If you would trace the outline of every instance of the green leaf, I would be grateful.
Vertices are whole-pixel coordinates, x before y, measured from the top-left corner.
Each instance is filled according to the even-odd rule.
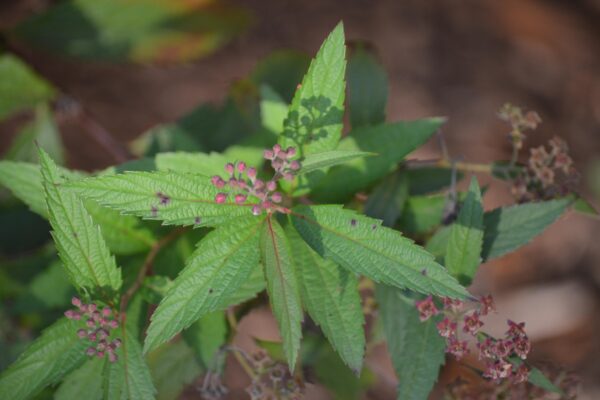
[[[499,257],[515,250],[531,241],[534,237],[540,234],[563,214],[571,203],[571,199],[560,199],[543,202],[522,204],[509,207],[498,208],[484,214],[484,225],[485,229],[482,255],[484,262]]]
[[[4,54],[0,56],[0,120],[1,120],[17,112],[28,108],[32,108],[53,99],[55,95],[55,89],[46,81],[40,77],[18,58],[10,54]]]
[[[157,349],[148,355],[148,362],[151,372],[152,380],[156,386],[157,392],[156,400],[167,400],[178,399],[185,388],[191,384],[200,376],[203,371],[196,361],[193,350],[182,341],[177,341]]]
[[[269,216],[261,231],[260,246],[267,284],[267,288],[272,309],[278,324],[283,343],[286,356],[290,370],[294,370],[299,349],[302,332],[301,325],[303,318],[299,284],[297,277],[296,267],[288,240],[282,227],[273,217]]]
[[[205,226],[216,226],[250,214],[251,204],[238,205],[233,200],[232,196],[223,204],[215,203],[215,197],[219,190],[212,185],[208,176],[187,173],[165,172],[127,172],[122,174],[89,178],[79,181],[72,182],[68,186],[79,192],[82,196],[95,200],[101,204],[121,211],[125,213],[139,216],[146,219],[161,220],[166,224]]]
[[[259,230],[265,218],[250,215],[210,232],[199,244],[198,248],[189,259],[185,268],[175,280],[173,285],[152,316],[145,343],[145,353],[172,338],[175,334],[188,327],[205,314],[223,309],[230,305],[230,299],[251,275],[253,270],[258,267],[259,255],[257,251]]]
[[[200,3],[189,4],[181,0],[158,1],[148,0],[138,0],[125,3],[119,0],[104,0],[100,2],[92,0],[70,0],[55,4],[44,12],[36,14],[17,27],[15,35],[30,45],[52,53],[58,53],[87,60],[97,60],[119,62],[123,61],[168,63],[188,61],[211,53],[243,31],[249,22],[249,15],[243,9],[218,2]]]
[[[408,176],[410,183],[410,196],[418,196],[438,192],[451,185],[453,171],[447,168],[425,167],[426,168],[410,169],[404,171]],[[456,182],[460,181],[463,177],[462,173],[456,171]]]
[[[249,79],[258,86],[268,86],[278,94],[286,104],[291,101],[296,91],[298,82],[299,84],[309,67],[311,60],[309,56],[304,53],[292,50],[279,50],[270,54],[258,62]]]
[[[350,111],[350,121],[353,128],[368,125],[376,125],[385,122],[385,112],[388,95],[388,81],[386,73],[374,56],[364,46],[360,45],[352,51],[349,59],[347,72],[348,90],[348,104]]]
[[[422,293],[461,298],[467,295],[466,290],[438,264],[434,261],[433,256],[394,230],[381,226],[381,221],[359,215],[352,211],[343,209],[339,206],[299,206],[294,208],[292,215],[294,225],[306,242],[319,254],[358,274],[362,274],[376,281],[400,288],[408,288]]]
[[[480,189],[476,178],[473,177],[465,200],[462,204],[458,217],[451,229],[445,261],[445,265],[449,272],[461,282],[465,286],[470,284],[481,262],[481,252],[483,240],[483,208]]]
[[[385,178],[376,186],[365,204],[364,211],[366,215],[382,220],[384,226],[393,227],[398,218],[401,214],[408,197],[409,183],[407,174],[402,171],[396,171]]]
[[[183,173],[187,172],[210,177],[216,175],[229,178],[224,169],[226,163],[238,160],[245,161],[248,166],[258,167],[262,162],[262,150],[255,148],[246,148],[236,147],[223,154],[214,152],[208,154],[204,153],[174,152],[160,153],[156,155],[156,165],[158,170],[163,171],[173,171],[177,173]],[[240,158],[242,155],[247,157]]]
[[[438,129],[445,120],[441,118],[431,118],[414,121],[399,122],[355,129],[351,132],[349,137],[343,139],[336,150],[361,151],[376,153],[376,157],[361,158],[353,160],[345,164],[331,168],[327,174],[312,191],[312,197],[321,203],[330,202],[345,201],[359,191],[364,190],[379,179],[388,174],[405,156],[425,143]]]
[[[38,274],[33,279],[29,284],[29,290],[26,295],[28,299],[34,299],[48,308],[64,308],[69,306],[73,291],[67,276],[61,263],[57,260],[49,265],[48,267]]]
[[[444,226],[437,230],[429,239],[426,243],[425,248],[426,250],[436,257],[436,259],[439,263],[443,265],[445,264],[444,260],[448,247],[448,243],[452,229],[452,225],[448,226]]]
[[[228,330],[228,326],[224,312],[219,311],[205,315],[185,330],[183,332],[183,337],[187,344],[194,350],[193,352],[200,364],[207,370],[214,372],[223,372],[218,370],[219,365],[217,357],[218,351],[226,342]]]
[[[47,219],[48,213],[43,189],[41,172],[39,166],[34,164],[29,163],[0,160],[0,184],[10,190],[14,196],[22,201],[34,212]]]
[[[277,134],[283,133],[284,121],[288,113],[288,106],[279,95],[272,89],[268,86],[264,85],[260,87],[261,99],[260,105],[262,125],[273,133]]]
[[[528,382],[545,390],[549,392],[560,394],[562,395],[563,391],[548,379],[539,369],[534,367],[530,367],[530,370],[528,378]]]
[[[444,355],[445,341],[437,332],[435,319],[430,319],[425,322],[421,322],[413,300],[405,297],[399,290],[383,285],[376,285],[376,296],[384,326],[388,348],[399,382],[397,393],[397,400],[426,400],[438,377],[440,367],[444,364]]]
[[[358,151],[336,150],[332,150],[309,155],[304,158],[301,169],[296,173],[300,174],[304,174],[321,169],[344,163],[350,160],[361,157],[376,156],[376,154],[367,152]]]
[[[425,234],[430,232],[440,225],[443,221],[445,212],[449,201],[448,196],[444,194],[435,194],[437,195],[419,196],[412,196],[407,199],[404,209],[400,217],[399,222],[400,229],[407,234]]]
[[[85,325],[80,321],[72,321],[63,317],[44,331],[41,336],[32,343],[8,369],[4,370],[0,376],[0,398],[14,400],[29,399],[42,390],[46,386],[57,384],[66,375],[83,363],[86,358],[85,351],[87,343],[79,338],[75,332]]]
[[[103,396],[103,370],[106,359],[93,358],[87,361],[79,368],[74,371],[65,378],[63,382],[58,388],[54,395],[54,400],[71,400],[76,399],[97,400],[102,400]]]
[[[345,58],[344,31],[342,23],[339,23],[324,42],[310,66],[302,82],[301,87],[297,90],[290,106],[288,115],[284,123],[284,129],[279,141],[283,148],[293,146],[297,148],[302,156],[335,149],[341,137],[345,83],[344,78],[346,62]]]
[[[574,210],[584,215],[599,218],[600,214],[589,201],[581,197],[577,196],[572,206]]]
[[[49,221],[53,230],[52,234],[60,257],[72,282],[75,286],[84,290],[101,291],[105,300],[120,289],[122,283],[120,270],[116,266],[115,259],[111,255],[102,236],[100,229],[94,223],[82,202],[75,194],[64,188],[65,179],[61,174],[59,169],[44,151],[40,149],[40,156],[41,168],[49,213]]]
[[[117,352],[118,358],[117,362],[111,363],[106,363],[104,389],[104,398],[114,400],[147,400],[154,399],[156,391],[153,384],[149,368],[142,354],[141,346],[137,339],[123,328],[122,344]]]
[[[341,268],[333,262],[325,260],[311,249],[289,223],[286,227],[286,234],[289,240],[293,257],[297,266],[303,302],[310,316],[321,328],[333,347],[348,366],[353,370],[358,375],[362,367],[365,348],[364,320],[358,287],[358,280],[353,274]]]

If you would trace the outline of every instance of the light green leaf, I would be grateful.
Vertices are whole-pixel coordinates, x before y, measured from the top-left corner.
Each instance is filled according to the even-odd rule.
[[[425,249],[429,252],[436,257],[436,259],[440,264],[445,265],[444,261],[448,246],[448,242],[450,237],[452,226],[444,226],[437,230],[428,240],[425,245]]]
[[[483,208],[480,189],[477,180],[473,177],[465,200],[464,200],[457,219],[452,226],[445,259],[445,265],[451,275],[457,278],[461,284],[466,285],[470,284],[481,262],[481,252],[483,240]]]
[[[169,400],[178,399],[185,388],[194,382],[194,380],[200,376],[203,371],[195,359],[193,350],[182,341],[178,341],[161,347],[152,352],[148,356],[148,364],[150,368],[153,381],[157,390],[157,400]]]
[[[344,209],[340,206],[299,206],[294,208],[292,215],[294,225],[306,242],[319,254],[358,274],[362,274],[376,281],[400,288],[408,288],[422,293],[461,298],[468,294],[464,288],[458,284],[454,278],[447,274],[444,268],[435,262],[432,255],[395,230],[381,226],[381,221],[358,215],[353,211]]]
[[[284,129],[279,141],[283,148],[291,146],[298,148],[301,156],[335,149],[341,137],[345,83],[344,79],[346,62],[345,58],[344,31],[342,23],[339,23],[324,42],[310,66],[300,86],[297,90],[290,106],[288,115],[284,123]]]
[[[413,300],[407,298],[397,289],[383,285],[376,285],[376,296],[384,326],[388,348],[399,382],[397,393],[397,400],[426,400],[438,377],[440,367],[444,364],[444,355],[445,341],[437,332],[435,319],[430,319],[425,322],[421,322]]]
[[[219,364],[217,358],[217,354],[220,349],[226,342],[228,330],[228,325],[223,310],[205,315],[182,332],[184,340],[192,349],[199,363],[207,370],[214,372],[223,372],[218,370]]]
[[[117,351],[118,358],[117,362],[111,363],[106,363],[104,387],[104,398],[112,400],[150,400],[155,398],[156,391],[153,384],[149,368],[142,354],[141,346],[137,339],[123,328],[122,345]]]
[[[86,358],[85,351],[87,343],[79,338],[75,332],[84,326],[83,322],[70,320],[62,318],[45,330],[39,338],[35,340],[15,362],[0,375],[0,398],[14,400],[29,399],[47,386],[57,384],[66,375],[83,363]]]
[[[93,221],[79,198],[72,192],[64,188],[65,179],[61,174],[59,169],[44,151],[40,149],[40,156],[41,168],[49,213],[49,221],[53,229],[53,237],[60,257],[72,282],[75,286],[84,290],[98,291],[105,300],[119,290],[122,283],[120,270],[117,268],[114,257],[110,254],[99,228]]]
[[[219,153],[213,152],[209,154],[205,153],[195,152],[191,153],[187,152],[172,152],[160,153],[156,155],[156,166],[159,171],[173,171],[179,173],[184,173],[188,172],[209,177],[216,175],[222,176],[224,178],[229,177],[226,173],[224,168],[226,163],[238,161],[245,161],[248,166],[258,167],[263,162],[261,149],[236,146],[231,148],[225,153]]]
[[[325,260],[309,247],[289,223],[285,230],[290,243],[293,257],[297,266],[303,302],[310,316],[321,328],[333,347],[348,366],[353,370],[358,375],[362,367],[365,348],[364,320],[358,287],[358,280],[353,274],[341,268],[333,262]]]
[[[484,214],[484,225],[485,229],[482,256],[484,261],[499,257],[513,251],[529,242],[543,231],[563,214],[571,203],[571,199],[560,199],[543,202],[522,204],[493,210]]]
[[[140,216],[146,219],[161,220],[166,224],[205,226],[216,226],[250,214],[251,204],[237,205],[231,195],[223,205],[215,203],[215,197],[219,190],[211,184],[209,177],[196,174],[169,172],[127,172],[122,174],[89,178],[68,184],[84,197],[95,200],[101,204],[121,211],[125,213]]]
[[[261,100],[260,105],[262,125],[273,133],[275,134],[279,134],[283,132],[284,125],[284,121],[288,113],[288,106],[279,95],[279,94],[268,86],[264,85],[260,87],[261,95]]]
[[[433,194],[435,195],[414,196],[410,196],[407,200],[399,221],[399,225],[401,230],[406,233],[416,235],[429,233],[443,223],[445,214],[448,210],[448,207],[452,207],[450,200],[446,194]],[[459,198],[464,197],[463,194],[459,194]]]
[[[24,63],[16,57],[10,54],[4,54],[0,56],[0,120],[14,113],[25,109],[34,107],[39,104],[44,103],[53,99],[55,95],[55,90],[49,83],[38,76]]]
[[[304,174],[321,169],[344,163],[350,160],[361,157],[376,156],[376,154],[367,152],[342,150],[332,150],[309,155],[304,158],[301,169],[298,172],[298,174]]]
[[[257,217],[250,215],[210,232],[199,244],[198,248],[188,260],[185,268],[175,280],[172,286],[152,316],[145,343],[145,353],[172,338],[175,334],[188,327],[202,316],[211,312],[220,310],[230,305],[229,300],[251,275],[253,269],[257,268],[259,260],[258,247],[259,229],[264,222],[264,217]]]
[[[591,203],[587,200],[578,196],[574,196],[574,202],[572,206],[574,210],[584,215],[593,217],[598,218],[600,214]]]
[[[385,178],[376,186],[365,204],[364,211],[366,215],[382,220],[384,226],[393,227],[402,212],[408,197],[409,184],[408,175],[403,171],[396,171]]]
[[[273,217],[269,216],[261,231],[261,250],[267,284],[267,288],[272,309],[278,324],[286,356],[290,370],[294,371],[302,334],[301,325],[303,317],[296,267],[288,240],[282,227]]]
[[[411,152],[426,142],[438,129],[445,120],[441,118],[430,118],[422,120],[384,124],[371,127],[363,127],[352,131],[349,137],[343,138],[336,150],[361,151],[376,153],[377,157],[360,158],[332,168],[312,191],[312,197],[321,203],[330,202],[344,201],[353,196],[357,191],[364,190],[379,179],[386,175]]]
[[[563,394],[563,391],[558,387],[544,375],[542,371],[534,367],[530,367],[530,370],[528,378],[528,382],[545,390],[552,393]]]
[[[103,371],[106,359],[93,358],[87,361],[79,368],[75,370],[66,377],[63,382],[58,388],[54,395],[54,400],[71,400],[75,399],[100,400],[103,398]]]
[[[70,283],[63,267],[60,261],[56,260],[45,269],[35,276],[28,286],[30,291],[26,294],[28,299],[34,299],[48,308],[61,308],[68,307],[73,293],[73,289]]]
[[[388,95],[388,81],[386,73],[374,56],[364,46],[360,45],[352,51],[349,59],[347,72],[348,90],[348,104],[350,112],[350,120],[353,128],[368,125],[376,125],[385,121],[385,111]]]
[[[41,172],[39,166],[29,163],[0,160],[0,184],[10,190],[14,196],[22,201],[34,212],[45,218],[49,218],[43,189]]]

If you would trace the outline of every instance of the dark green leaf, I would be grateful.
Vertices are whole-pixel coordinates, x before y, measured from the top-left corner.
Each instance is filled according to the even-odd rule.
[[[204,369],[214,372],[223,372],[218,370],[219,365],[217,357],[219,351],[226,341],[228,330],[228,325],[223,311],[218,311],[206,315],[191,325],[190,327],[183,331],[183,337],[188,345],[192,348],[196,358]]]
[[[71,373],[65,378],[63,382],[58,388],[54,395],[54,400],[71,400],[76,399],[97,400],[102,400],[103,396],[103,371],[106,359],[93,358],[85,362],[82,366]]]
[[[407,175],[401,171],[396,171],[385,178],[376,186],[365,204],[364,211],[366,215],[382,220],[384,226],[392,227],[395,223],[401,214],[408,196],[409,183]]]
[[[157,392],[156,396],[157,400],[169,400],[178,399],[184,389],[200,376],[203,371],[195,359],[193,350],[182,341],[178,341],[161,347],[152,352],[148,356],[148,363]]]

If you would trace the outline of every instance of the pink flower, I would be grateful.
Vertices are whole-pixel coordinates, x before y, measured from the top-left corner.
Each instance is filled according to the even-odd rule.
[[[493,299],[491,295],[486,295],[488,296],[483,296],[480,298],[481,308],[481,315],[484,315],[483,316],[487,315],[491,312],[496,311],[495,304]]]
[[[461,300],[445,297],[441,300],[443,300],[444,309],[454,312],[458,312],[462,308],[464,304]]]
[[[483,326],[483,322],[479,318],[479,313],[475,311],[470,314],[465,316],[463,322],[464,322],[463,331],[472,335],[476,335],[481,327]]]
[[[507,322],[509,328],[506,334],[514,338],[522,336],[526,336],[525,329],[524,331],[525,323],[523,322],[519,323],[515,323],[515,322],[509,319]]]
[[[227,194],[223,193],[218,193],[215,197],[215,201],[217,204],[221,204],[225,203],[225,202],[227,198]]]
[[[294,170],[295,171],[299,170],[301,167],[300,163],[297,161],[295,160],[290,163],[290,169]]]
[[[522,383],[527,381],[529,376],[529,369],[524,363],[515,369],[512,379],[513,383],[516,384]]]
[[[421,321],[425,321],[439,312],[436,307],[432,299],[432,296],[428,296],[425,300],[419,300],[414,303],[419,313],[419,317]]]
[[[447,317],[445,317],[441,322],[437,323],[436,327],[437,327],[439,334],[443,337],[448,338],[452,337],[456,335],[457,325],[457,323],[452,321]]]
[[[111,315],[112,311],[109,307],[104,307],[102,311],[102,315],[105,317],[109,317]]]
[[[77,297],[72,297],[71,302],[73,305],[79,308],[81,307],[82,303],[82,301]]]
[[[496,350],[495,340],[489,337],[487,337],[482,341],[477,342],[477,347],[479,350],[479,359],[495,358]]]
[[[516,354],[523,360],[527,358],[527,356],[531,349],[531,343],[527,336],[525,335],[519,337],[515,339],[513,349]]]
[[[454,337],[451,337],[449,341],[447,346],[446,351],[454,356],[458,360],[462,359],[469,352],[466,341],[461,341]]]
[[[498,358],[504,358],[506,357],[512,352],[513,348],[513,342],[510,340],[498,340],[495,345],[495,356]]]
[[[211,182],[215,187],[220,188],[224,187],[225,186],[225,182],[220,176],[216,176],[216,175],[211,178]]]
[[[496,360],[496,361],[488,363],[484,372],[483,376],[492,380],[497,381],[510,377],[512,373],[512,364],[504,360]]]
[[[273,147],[273,151],[276,156],[282,149],[280,145],[279,144],[275,144]]]

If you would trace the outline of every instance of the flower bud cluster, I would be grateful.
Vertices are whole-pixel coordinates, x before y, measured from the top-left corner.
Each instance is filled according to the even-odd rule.
[[[79,329],[76,334],[82,339],[86,339],[94,344],[86,349],[87,356],[96,356],[100,358],[107,356],[110,362],[116,362],[118,358],[116,351],[121,345],[121,340],[117,338],[110,340],[110,334],[111,330],[117,329],[119,325],[118,321],[114,318],[112,310],[108,307],[99,309],[97,305],[93,303],[87,304],[83,303],[78,297],[72,297],[72,304],[78,309],[72,310],[66,310],[65,315],[68,319],[75,320],[84,320],[88,329]]]
[[[251,384],[246,390],[252,400],[272,399],[293,400],[298,400],[303,398],[303,384],[291,375],[287,367],[281,363],[272,360],[264,350],[260,350],[251,356],[251,363],[256,375],[253,379]]]
[[[538,200],[544,200],[564,196],[571,192],[579,179],[579,174],[573,165],[573,162],[568,153],[568,147],[565,141],[555,136],[549,143],[549,147],[541,146],[530,149],[530,157],[526,166],[513,183],[512,192],[519,202]]]
[[[529,371],[528,367],[523,363],[517,366],[509,360],[513,356],[525,360],[531,348],[531,344],[524,330],[524,323],[518,323],[508,320],[508,329],[504,338],[494,338],[482,331],[484,323],[480,318],[496,310],[491,296],[483,296],[477,301],[465,303],[459,300],[444,298],[442,310],[436,306],[431,296],[424,299],[415,303],[421,321],[425,321],[438,314],[442,314],[443,318],[436,325],[438,332],[446,341],[446,351],[459,360],[469,353],[468,338],[474,339],[479,352],[479,359],[485,363],[485,370],[483,376],[494,381],[499,381],[510,378],[514,383],[519,383],[527,380]]]
[[[253,215],[259,215],[264,211],[286,211],[279,205],[283,200],[283,195],[277,191],[278,181],[283,178],[290,181],[294,179],[294,175],[301,167],[299,161],[291,159],[296,155],[296,150],[293,146],[284,150],[277,143],[273,148],[264,151],[264,158],[270,161],[275,174],[268,182],[257,178],[257,169],[248,166],[243,161],[225,164],[225,170],[229,177],[226,181],[217,175],[211,178],[211,182],[217,189],[228,189],[220,192],[215,196],[215,202],[222,205],[232,195],[236,204],[245,204],[249,196],[257,197],[260,202],[252,207]]]
[[[511,131],[509,136],[514,147],[519,151],[523,146],[523,142],[525,138],[524,131],[536,129],[538,125],[542,122],[540,117],[535,111],[529,111],[525,113],[520,108],[509,103],[507,103],[498,111],[498,116],[503,120],[509,123],[511,127]]]

